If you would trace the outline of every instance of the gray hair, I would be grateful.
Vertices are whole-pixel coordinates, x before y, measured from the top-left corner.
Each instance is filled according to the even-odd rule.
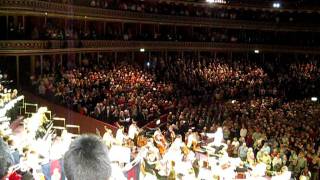
[[[65,153],[64,158],[64,168],[65,174],[68,180],[78,180],[107,179],[111,176],[111,163],[108,155],[108,151],[106,147],[97,136],[91,135],[83,135],[74,140],[70,145],[69,150]]]
[[[6,176],[10,166],[13,164],[13,161],[11,157],[9,148],[2,139],[1,137],[0,140],[0,179],[1,179]]]

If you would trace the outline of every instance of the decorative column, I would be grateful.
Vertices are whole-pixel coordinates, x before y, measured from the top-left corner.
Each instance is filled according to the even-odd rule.
[[[30,56],[30,71],[31,75],[35,75],[35,56]]]
[[[80,52],[79,51],[78,61],[78,65],[81,66],[82,57],[82,53]]]
[[[168,52],[169,51],[165,50],[165,59],[166,63],[168,59]]]
[[[116,64],[118,60],[116,59],[118,59],[118,55],[116,51],[114,55],[115,61]]]
[[[63,56],[64,55],[60,54],[60,60],[61,68],[63,68]]]
[[[16,80],[18,88],[20,85],[20,76],[19,78],[20,74],[19,69],[20,71],[19,66],[19,56],[16,56]]]
[[[43,74],[43,55],[40,55],[40,73],[42,77]]]
[[[97,63],[99,64],[100,63],[99,56],[99,52],[97,52]]]
[[[132,62],[134,62],[135,58],[135,55],[133,50],[131,56],[132,60],[131,58]]]
[[[9,39],[9,17],[7,14],[6,19],[6,39]]]

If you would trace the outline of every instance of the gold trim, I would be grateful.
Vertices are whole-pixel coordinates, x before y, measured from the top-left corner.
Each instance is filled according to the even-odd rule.
[[[292,53],[317,54],[320,54],[320,48],[294,47],[290,46],[276,45],[248,44],[230,43],[199,42],[175,42],[153,41],[119,41],[97,40],[85,40],[81,41],[82,47],[80,48],[75,47],[63,48],[58,47],[65,41],[52,40],[54,41],[29,41],[0,41],[0,56],[20,56],[35,55],[58,54],[63,54],[85,52],[115,52],[138,51],[142,48],[144,48],[148,51],[213,51],[236,52],[253,52],[256,48],[261,52]],[[52,49],[46,49],[50,42]],[[70,40],[70,44],[76,44],[74,41]]]

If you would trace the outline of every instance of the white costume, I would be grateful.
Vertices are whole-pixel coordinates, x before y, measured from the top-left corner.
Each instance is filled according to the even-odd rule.
[[[192,147],[192,143],[195,142],[197,142],[197,138],[196,138],[194,133],[190,133],[192,134],[189,134],[187,141],[187,147],[190,148]]]
[[[116,140],[118,144],[122,145],[124,141],[125,136],[124,135],[122,127],[121,129],[120,127],[117,131],[116,136]]]
[[[171,161],[175,161],[176,163],[182,161],[183,155],[181,152],[181,147],[185,146],[184,145],[184,143],[183,143],[181,138],[176,138],[174,142],[172,144],[168,150],[165,154],[163,158],[164,160],[169,162]]]
[[[127,180],[127,179],[124,175],[122,170],[116,163],[112,163],[111,166],[111,178],[110,176],[109,180]]]
[[[104,133],[103,138],[103,142],[110,148],[113,142],[113,139],[112,132],[107,131],[107,132]]]
[[[135,124],[131,124],[129,127],[128,134],[128,136],[132,141],[134,138],[138,133],[138,129],[136,125]]]
[[[221,127],[220,126],[214,134],[209,134],[208,132],[207,136],[210,138],[212,138],[213,136],[214,140],[212,143],[209,143],[209,146],[218,146],[222,145],[223,137],[223,132]]]

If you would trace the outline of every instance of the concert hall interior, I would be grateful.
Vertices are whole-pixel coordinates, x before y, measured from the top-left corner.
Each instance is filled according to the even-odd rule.
[[[251,179],[256,180],[320,180],[320,100],[320,0],[0,0],[0,180],[101,180],[213,180]]]

